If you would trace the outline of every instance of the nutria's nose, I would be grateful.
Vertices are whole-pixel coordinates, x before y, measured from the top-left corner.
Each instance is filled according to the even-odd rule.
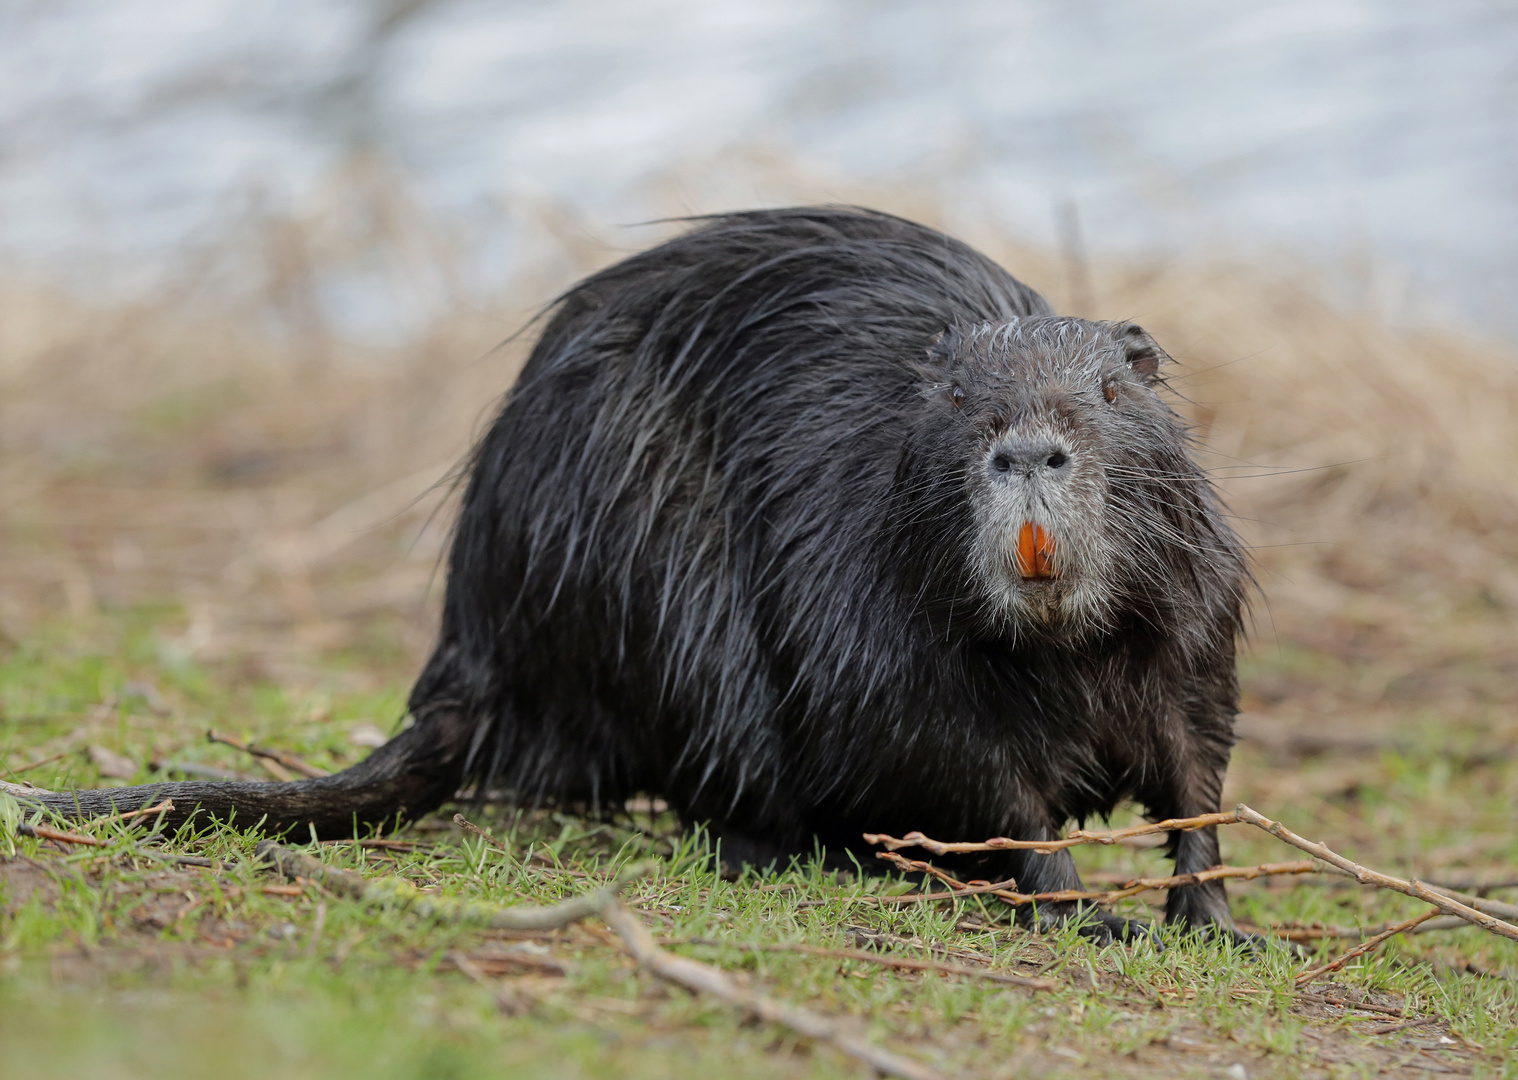
[[[1070,460],[1068,455],[1058,444],[1045,440],[1030,440],[1008,439],[993,447],[989,455],[987,470],[992,479],[1006,480],[1016,475],[1030,476],[1045,469],[1060,475],[1068,469]]]

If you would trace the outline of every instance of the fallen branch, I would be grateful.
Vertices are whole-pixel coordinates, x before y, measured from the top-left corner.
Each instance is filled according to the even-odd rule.
[[[1372,1012],[1399,1018],[1407,1018],[1405,1008],[1378,1005],[1370,1002],[1357,1002],[1342,998],[1305,991],[1300,996],[1300,1000],[1314,1002],[1341,1008]]]
[[[863,896],[842,898],[847,902],[874,903],[883,906],[891,906],[940,901],[980,895],[1001,895],[1016,887],[1016,879],[1008,879],[1003,882],[979,884],[961,883],[958,887],[952,886],[949,891],[937,893],[911,893],[892,896]],[[939,878],[947,883],[955,880],[945,875]]]
[[[384,838],[363,838],[361,839],[339,839],[318,841],[323,846],[353,846],[365,849],[402,851],[408,852],[417,850],[425,845],[420,841],[411,841],[395,840]]]
[[[1448,915],[1457,916],[1498,935],[1518,941],[1518,927],[1499,916],[1518,914],[1518,907],[1383,874],[1348,860],[1323,845],[1306,839],[1241,803],[1233,811],[1214,813],[1107,831],[1074,830],[1063,840],[1019,841],[998,837],[982,842],[944,842],[931,839],[916,831],[899,838],[883,834],[864,834],[865,841],[887,848],[882,857],[891,857],[899,848],[916,846],[937,854],[948,854],[1016,849],[1048,854],[1064,848],[1094,843],[1111,844],[1124,839],[1161,832],[1188,831],[1218,825],[1248,823],[1309,854],[1327,866],[1360,882],[1402,893],[1420,899]],[[1039,901],[1097,899],[1089,894],[1075,891],[1041,894],[1026,894],[994,890],[991,894],[1012,904]],[[899,858],[903,862],[957,885],[955,880],[925,864]],[[1194,876],[1198,882],[1213,871],[1203,871]],[[1121,897],[1125,889],[1102,895]],[[1185,884],[1192,884],[1191,875],[1182,875]]]
[[[1006,972],[938,961],[894,956],[871,951],[782,943],[757,945],[700,938],[694,938],[663,943],[733,948],[744,951],[788,952],[844,960],[851,960],[904,970],[936,972],[980,979],[1037,990],[1056,990],[1060,985],[1052,981]]]
[[[173,800],[165,799],[162,803],[128,812],[120,813],[101,818],[90,820],[86,824],[93,826],[105,825],[139,818],[153,816],[174,810]]]
[[[1246,933],[1271,936],[1295,943],[1304,943],[1323,940],[1364,939],[1381,933],[1394,924],[1383,923],[1366,927],[1321,925],[1280,924],[1262,927],[1239,924],[1238,929]],[[1471,926],[1469,922],[1457,916],[1440,916],[1403,932],[1410,934],[1417,934],[1454,929]]]
[[[1007,886],[1015,886],[1015,881],[994,885],[967,885],[926,862],[908,859],[892,851],[876,853],[906,872],[926,873],[950,885],[952,893],[921,895],[920,900],[946,899],[950,897],[989,893],[1013,906],[1037,903],[1084,901],[1100,904],[1108,904],[1151,890],[1176,888],[1214,880],[1236,878],[1248,880],[1264,876],[1313,873],[1318,869],[1314,860],[1307,860],[1242,867],[1221,866],[1207,870],[1161,878],[1130,879],[1119,889],[1104,891],[1068,890],[1031,894],[1017,892]]]
[[[1424,925],[1448,928],[1447,920],[1432,921],[1441,913],[1517,941],[1518,926],[1504,919],[1518,917],[1518,906],[1376,871],[1345,858],[1320,843],[1306,839],[1241,803],[1234,810],[1103,832],[1075,830],[1061,841],[1016,841],[1001,837],[982,842],[940,842],[913,831],[898,839],[884,834],[864,834],[865,841],[887,848],[876,855],[904,870],[928,874],[950,885],[956,892],[971,888],[929,863],[897,855],[898,848],[918,846],[938,855],[1016,849],[1048,854],[1059,849],[1094,843],[1109,844],[1137,836],[1247,822],[1314,857],[1310,860],[1245,867],[1222,867],[1160,879],[1134,879],[1117,889],[1103,892],[1072,890],[1031,895],[989,885],[980,890],[1014,906],[1037,902],[1084,901],[1105,905],[1150,889],[1170,889],[1228,877],[1250,878],[1275,874],[1297,874],[1329,871],[1350,877],[1360,883],[1399,892],[1430,904],[1434,909],[1382,930],[1325,966],[1304,971],[1295,978],[1302,986],[1369,952],[1399,933],[1410,932]],[[1311,935],[1267,929],[1290,940],[1307,940],[1340,935],[1319,931]]]
[[[296,755],[283,751],[261,747],[251,743],[246,743],[232,736],[211,729],[207,731],[207,741],[227,745],[257,758],[277,779],[287,782],[294,779],[289,773],[297,773],[308,778],[319,778],[329,776],[329,772],[308,763]],[[268,768],[272,762],[275,768]]]
[[[256,846],[257,857],[291,878],[304,877],[318,882],[333,893],[366,902],[399,906],[425,917],[452,922],[477,924],[503,930],[530,930],[557,929],[598,913],[607,901],[633,881],[651,872],[648,864],[634,864],[624,868],[610,884],[598,890],[549,906],[527,905],[503,908],[486,903],[433,896],[394,876],[368,879],[347,871],[329,867],[315,859],[265,839]]]
[[[1346,952],[1334,960],[1320,967],[1307,970],[1298,974],[1295,980],[1298,986],[1305,985],[1322,976],[1339,970],[1352,960],[1373,950],[1390,938],[1413,928],[1432,919],[1440,913],[1434,909],[1394,925]]]
[[[16,827],[17,834],[35,838],[76,845],[93,846],[106,846],[108,841],[52,828],[46,825],[17,822]]]
[[[1460,891],[1452,888],[1427,882],[1420,882],[1428,888],[1463,903],[1480,912],[1510,921],[1518,920],[1518,905],[1494,900]]]
[[[638,964],[663,979],[713,996],[813,1039],[823,1041],[885,1073],[908,1080],[944,1080],[943,1075],[932,1068],[879,1047],[845,1030],[838,1021],[800,1007],[787,1005],[740,986],[730,975],[712,966],[665,951],[616,896],[622,888],[651,871],[647,864],[634,864],[623,869],[609,885],[555,905],[500,908],[474,901],[462,901],[429,896],[406,882],[390,877],[371,879],[328,866],[308,856],[266,840],[257,844],[256,855],[291,879],[305,877],[338,894],[367,903],[396,904],[423,916],[511,930],[557,929],[590,916],[598,916],[609,925]],[[468,974],[479,970],[466,959],[459,967]]]
[[[1461,891],[1481,896],[1493,890],[1518,888],[1518,876],[1510,869],[1499,869],[1487,878],[1474,878],[1465,880],[1445,881],[1437,881],[1429,880],[1424,882],[1432,887],[1447,890]]]
[[[1130,838],[1176,831],[1192,831],[1206,827],[1238,823],[1241,819],[1237,811],[1206,814],[1190,818],[1168,819],[1160,822],[1107,831],[1074,830],[1064,839],[1042,840],[1015,840],[1004,837],[995,837],[982,842],[945,842],[933,840],[916,831],[910,832],[899,838],[883,834],[863,834],[867,843],[884,847],[889,851],[916,846],[938,855],[1006,850],[1031,850],[1041,854],[1048,854],[1061,849],[1093,843],[1108,845]]]
[[[505,844],[483,829],[469,821],[460,813],[455,813],[453,817],[454,824],[470,834],[478,836],[485,841],[487,845],[503,851],[509,850]]]
[[[68,844],[96,847],[110,846],[111,841],[60,830],[44,825],[18,821],[15,828],[17,835],[26,836]],[[206,868],[214,868],[220,865],[219,861],[201,857],[178,855],[159,852],[140,847],[130,847],[129,854],[176,865]],[[131,813],[100,819],[100,822],[109,822],[172,809],[172,802],[166,800],[163,804]]]
[[[626,949],[638,964],[661,978],[698,992],[706,993],[771,1022],[779,1024],[803,1035],[829,1044],[885,1074],[911,1080],[943,1080],[943,1074],[930,1067],[877,1046],[846,1030],[838,1021],[804,1008],[788,1005],[742,987],[726,972],[707,964],[662,950],[640,921],[620,902],[612,899],[600,916],[622,940]]]
[[[1452,898],[1446,891],[1436,890],[1416,880],[1410,881],[1372,870],[1335,853],[1324,845],[1306,839],[1243,804],[1239,804],[1235,812],[1238,820],[1251,824],[1337,868],[1360,882],[1399,892],[1424,901],[1446,914],[1458,916],[1499,935],[1518,941],[1518,927],[1495,916],[1483,913],[1474,906]],[[1469,897],[1485,906],[1494,903]]]
[[[13,775],[18,775],[57,761],[69,756],[74,751],[66,750],[17,767],[6,770]]]

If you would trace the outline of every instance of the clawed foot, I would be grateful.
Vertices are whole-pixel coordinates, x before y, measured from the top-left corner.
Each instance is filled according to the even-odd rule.
[[[1146,921],[1119,916],[1099,908],[1085,906],[1070,910],[1059,910],[1047,906],[1039,911],[1036,919],[1026,920],[1029,928],[1046,934],[1080,919],[1077,933],[1098,945],[1147,941],[1159,952],[1165,951],[1159,927]],[[1222,941],[1252,956],[1261,955],[1268,949],[1285,944],[1289,947],[1296,947],[1264,935],[1247,933],[1236,928],[1229,922],[1209,921],[1198,925],[1182,921],[1178,927],[1182,933],[1199,935],[1214,941]]]
[[[1116,942],[1129,943],[1148,941],[1158,952],[1164,949],[1154,926],[1146,921],[1122,917],[1090,905],[1061,905],[1043,906],[1031,922],[1031,928],[1041,933],[1047,933],[1062,927],[1076,920],[1080,920],[1077,932],[1097,945],[1108,945]]]
[[[1227,943],[1252,955],[1259,955],[1270,943],[1270,939],[1261,935],[1250,934],[1239,930],[1230,923],[1210,921],[1199,925],[1183,922],[1178,926],[1182,933],[1198,935],[1209,940]]]

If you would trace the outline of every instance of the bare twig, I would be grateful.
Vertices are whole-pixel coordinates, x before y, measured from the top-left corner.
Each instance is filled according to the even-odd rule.
[[[1044,854],[1071,847],[1094,843],[1109,845],[1126,839],[1175,831],[1190,831],[1211,826],[1237,823],[1241,820],[1238,811],[1206,814],[1189,818],[1173,819],[1116,830],[1100,831],[1074,830],[1064,839],[1040,840],[1015,840],[1004,837],[995,837],[982,842],[944,842],[931,839],[915,831],[898,838],[883,834],[863,834],[867,843],[885,847],[889,852],[916,845],[936,855],[1007,850],[1029,850]]]
[[[790,943],[756,945],[699,938],[682,941],[671,941],[664,944],[684,944],[733,948],[745,951],[790,952],[822,957],[862,962],[909,971],[929,971],[980,979],[1037,990],[1056,990],[1060,985],[1049,980],[1025,976],[1014,973],[937,961],[895,956],[874,951],[824,947]]]
[[[482,956],[472,956],[467,958],[477,966],[482,965],[532,970],[563,976],[576,970],[574,963],[554,956],[543,956],[517,951],[510,951]]]
[[[1064,840],[1024,841],[996,838],[982,842],[940,842],[913,831],[900,839],[883,834],[865,834],[865,841],[886,847],[883,857],[891,858],[900,847],[918,846],[936,854],[1022,849],[1047,854],[1059,849],[1093,843],[1109,844],[1137,836],[1163,832],[1186,831],[1218,825],[1248,823],[1313,856],[1323,864],[1360,882],[1392,890],[1420,899],[1448,915],[1457,916],[1502,936],[1518,941],[1518,926],[1503,920],[1498,913],[1511,917],[1518,907],[1383,874],[1348,860],[1323,845],[1306,839],[1241,803],[1233,810],[1102,832],[1074,830]],[[993,889],[991,893],[1012,904],[1042,901],[1118,899],[1133,892],[1122,889],[1096,896],[1073,890],[1059,893],[1025,894]],[[962,884],[926,864],[893,856],[898,865],[933,874],[958,888]],[[1178,876],[1177,885],[1193,884],[1231,867]],[[1281,872],[1311,872],[1304,869]]]
[[[219,869],[223,863],[219,860],[204,857],[188,856],[158,852],[144,848],[139,847],[132,849],[132,854],[175,865],[202,868]]]
[[[92,820],[85,824],[97,826],[131,820],[136,818],[153,816],[173,810],[174,806],[172,800],[166,799],[156,805]]]
[[[18,775],[62,759],[69,756],[73,751],[66,750],[18,767],[6,770],[13,775]]]
[[[291,878],[304,877],[315,880],[334,893],[370,903],[390,904],[411,910],[424,917],[489,926],[495,929],[518,930],[555,929],[599,913],[603,905],[626,885],[650,872],[648,864],[635,864],[624,868],[612,882],[596,891],[549,906],[527,905],[503,908],[491,904],[433,896],[396,877],[366,879],[354,873],[330,867],[313,858],[266,840],[257,844],[257,856]]]
[[[1483,897],[1489,892],[1493,890],[1518,888],[1518,876],[1510,869],[1488,871],[1492,876],[1484,878],[1474,878],[1466,880],[1442,881],[1429,880],[1425,882],[1428,886],[1444,890],[1461,891]]]
[[[1435,890],[1418,881],[1409,881],[1369,869],[1339,855],[1324,845],[1306,839],[1240,803],[1235,812],[1238,820],[1257,826],[1285,842],[1306,852],[1353,877],[1362,884],[1371,884],[1423,900],[1446,914],[1456,915],[1499,935],[1518,941],[1518,927],[1452,898],[1444,892]]]
[[[364,838],[360,839],[339,839],[318,841],[323,846],[353,846],[366,849],[407,851],[413,851],[425,845],[419,841],[407,841],[384,838]]]
[[[310,857],[266,840],[257,845],[257,855],[289,878],[309,877],[333,892],[368,903],[391,903],[423,915],[452,921],[478,923],[498,929],[525,930],[555,929],[594,915],[607,922],[639,965],[664,979],[716,997],[811,1038],[822,1040],[884,1073],[910,1080],[944,1080],[943,1075],[927,1066],[892,1053],[844,1030],[840,1022],[805,1009],[787,1005],[746,989],[721,970],[662,950],[637,918],[617,898],[618,891],[651,869],[646,863],[626,867],[609,885],[555,905],[499,908],[487,904],[428,896],[408,883],[395,878],[366,879],[356,874],[330,867]],[[484,979],[477,966],[460,954],[453,954],[454,963],[471,978]]]
[[[473,959],[456,949],[447,955],[455,968],[479,985],[491,991],[496,1000],[497,1007],[506,1015],[519,1015],[541,1003],[547,1004],[613,1037],[616,1033],[607,1028],[594,1016],[579,1008],[572,1003],[561,1000],[546,1000],[533,991],[530,983],[523,980],[513,980],[509,986],[492,981]]]
[[[1394,1023],[1381,1025],[1363,1032],[1369,1035],[1384,1035],[1400,1031],[1405,1029],[1437,1023],[1438,1019],[1430,1016],[1421,1018]]]
[[[1402,1019],[1406,1017],[1405,1009],[1389,1007],[1367,1002],[1356,1002],[1342,998],[1305,991],[1300,994],[1300,1000],[1310,1001],[1348,1009],[1373,1012]]]
[[[1322,976],[1339,970],[1352,960],[1372,951],[1387,940],[1396,935],[1426,922],[1440,913],[1434,909],[1394,925],[1346,952],[1334,960],[1320,967],[1303,971],[1296,976],[1297,985],[1305,985]]]
[[[1033,894],[1016,892],[1006,886],[1015,886],[1015,881],[994,885],[967,885],[926,862],[908,859],[892,851],[877,853],[877,857],[888,860],[902,870],[929,874],[951,886],[953,893],[923,895],[916,899],[929,900],[988,893],[1014,906],[1038,902],[1086,901],[1101,904],[1108,904],[1151,890],[1176,888],[1214,880],[1234,878],[1249,880],[1264,876],[1311,873],[1318,870],[1314,859],[1243,867],[1220,866],[1207,870],[1161,878],[1145,878],[1131,879],[1118,889],[1105,891],[1066,890]]]
[[[835,1019],[797,1006],[788,1005],[740,986],[731,976],[716,967],[663,950],[633,913],[617,900],[611,900],[601,915],[640,966],[666,980],[712,996],[805,1036],[829,1044],[885,1074],[910,1080],[943,1080],[943,1074],[926,1065],[877,1046],[848,1031]]]
[[[490,846],[503,851],[508,851],[507,846],[502,842],[483,829],[469,821],[461,813],[455,813],[453,820],[455,824],[465,831],[481,838]]]
[[[1495,900],[1461,891],[1445,886],[1427,882],[1422,882],[1427,888],[1463,903],[1480,912],[1510,921],[1518,921],[1518,905]]]
[[[110,841],[55,829],[44,825],[21,822],[16,825],[16,834],[64,843],[87,846],[109,846]],[[184,866],[215,868],[220,865],[218,861],[206,858],[163,853],[140,847],[132,847],[129,853],[154,860]]]
[[[1240,924],[1238,928],[1244,932],[1277,937],[1283,940],[1299,943],[1323,940],[1362,939],[1384,932],[1392,924],[1384,923],[1366,927],[1322,925],[1304,925],[1287,923],[1261,927],[1256,927]],[[1473,925],[1459,916],[1441,916],[1403,932],[1409,934],[1418,934],[1467,927]]]
[[[1002,882],[979,884],[962,884],[958,887],[951,886],[949,891],[937,893],[911,893],[892,896],[863,896],[842,898],[847,902],[874,903],[883,906],[891,906],[940,901],[987,894],[1001,896],[1016,887],[1016,879],[1008,879]],[[939,878],[947,883],[955,880],[944,875]]]
[[[296,755],[283,751],[261,747],[222,733],[211,728],[207,733],[207,741],[224,744],[260,759],[260,763],[278,779],[287,782],[294,779],[293,774],[298,774],[310,778],[319,778],[331,775],[327,771],[312,765]]]
[[[76,845],[95,846],[106,846],[108,842],[95,838],[55,829],[45,825],[20,822],[15,826],[18,834],[36,838]]]

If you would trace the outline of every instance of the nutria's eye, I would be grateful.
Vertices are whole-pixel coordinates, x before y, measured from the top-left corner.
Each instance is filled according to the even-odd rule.
[[[1103,391],[1105,399],[1110,403],[1114,403],[1117,396],[1117,389],[1115,384],[1110,383],[1105,386]]]
[[[956,386],[951,391],[950,396],[953,406],[957,409],[963,405],[966,395],[962,388]]]

